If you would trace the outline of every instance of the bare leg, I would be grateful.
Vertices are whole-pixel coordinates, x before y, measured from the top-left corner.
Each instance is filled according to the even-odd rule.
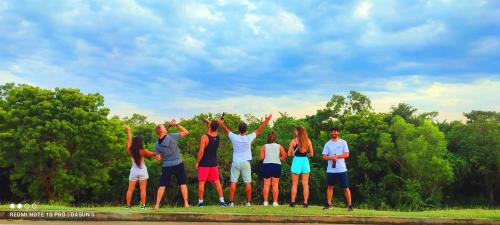
[[[236,184],[235,182],[231,182],[230,185],[230,192],[229,197],[231,202],[234,202],[234,196],[236,189]]]
[[[141,180],[139,181],[140,187],[140,192],[141,204],[144,205],[145,205],[146,201],[146,192],[147,184],[147,180]]]
[[[297,193],[298,179],[299,175],[297,174],[292,173],[292,178],[291,195],[291,202],[295,202],[296,197]]]
[[[158,188],[157,195],[156,203],[154,209],[154,210],[158,210],[159,208],[160,203],[163,196],[165,190],[165,186],[161,186]]]
[[[271,182],[271,178],[265,178],[264,181],[263,194],[263,198],[264,202],[268,202],[269,191]]]
[[[215,187],[219,198],[222,198],[223,197],[223,193],[222,186],[220,182],[220,180],[217,180],[213,182],[213,183]]]
[[[279,191],[278,186],[279,182],[279,178],[271,178],[272,183],[273,197],[273,202],[278,202]]]
[[[129,183],[128,190],[126,196],[126,202],[127,206],[130,206],[131,201],[133,192],[134,192],[137,181],[130,180]]]
[[[204,196],[205,181],[199,181],[198,192],[199,200],[203,200]]]
[[[247,201],[247,202],[251,202],[252,192],[252,188],[251,183],[247,183],[246,185]]]
[[[180,185],[181,192],[184,200],[184,206],[185,208],[189,208],[188,197],[188,192],[187,185],[185,184],[181,184],[183,185]]]
[[[332,204],[333,194],[334,190],[334,186],[328,186],[327,189],[327,204],[331,206]]]
[[[309,175],[308,173],[306,174],[302,174],[302,181],[303,191],[304,203],[308,203],[309,191],[308,178],[309,180]]]
[[[351,196],[350,189],[348,188],[344,188],[344,191],[348,206],[351,205]]]

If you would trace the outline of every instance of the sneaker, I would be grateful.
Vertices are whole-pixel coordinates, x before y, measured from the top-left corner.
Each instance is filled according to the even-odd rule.
[[[273,206],[275,207],[279,206],[278,202],[273,202]]]
[[[303,203],[303,207],[306,208],[308,208],[308,203]]]
[[[348,211],[353,211],[353,209],[352,205],[349,205],[347,208]]]
[[[250,207],[251,205],[251,203],[250,202],[246,202],[246,207]]]
[[[234,207],[234,202],[231,201],[229,204],[229,207]]]
[[[199,209],[200,208],[204,207],[204,203],[203,202],[199,202],[198,205]]]
[[[125,207],[126,209],[130,209],[131,208],[130,205],[125,205]]]
[[[226,203],[225,202],[221,202],[219,203],[220,207],[226,207]]]
[[[333,209],[331,205],[325,204],[325,207],[324,205],[323,210],[329,210]]]
[[[146,205],[144,204],[139,207],[142,209],[146,209]]]
[[[268,201],[264,201],[263,204],[264,206],[268,206],[269,205]]]
[[[295,202],[291,202],[290,205],[290,207],[295,207]]]

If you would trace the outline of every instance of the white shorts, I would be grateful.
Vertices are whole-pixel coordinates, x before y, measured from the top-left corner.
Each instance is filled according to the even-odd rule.
[[[145,165],[143,163],[142,168],[139,168],[134,165],[132,166],[130,170],[129,181],[146,180],[149,178],[147,169]]]

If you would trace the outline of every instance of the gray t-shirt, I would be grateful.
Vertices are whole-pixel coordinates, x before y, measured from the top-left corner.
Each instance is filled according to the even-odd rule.
[[[163,161],[163,167],[169,167],[178,165],[183,162],[180,156],[180,151],[178,147],[178,142],[181,137],[180,133],[173,133],[165,136],[161,139],[158,139],[158,141],[155,145],[155,152],[159,154],[161,154]]]

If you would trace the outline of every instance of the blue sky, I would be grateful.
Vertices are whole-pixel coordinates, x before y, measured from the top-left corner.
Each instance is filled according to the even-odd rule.
[[[439,111],[441,120],[463,119],[462,112],[473,110],[500,110],[500,1],[453,1],[447,0],[421,1],[262,1],[240,0],[197,1],[0,1],[0,83],[11,82],[31,84],[47,88],[62,87],[76,87],[87,93],[98,92],[105,96],[105,103],[113,115],[127,116],[135,112],[147,115],[152,121],[161,121],[173,118],[189,117],[202,112],[231,112],[261,116],[267,113],[287,112],[297,117],[311,114],[323,107],[333,94],[346,94],[353,89],[371,97],[375,111],[386,112],[393,105],[404,101],[423,111]]]

